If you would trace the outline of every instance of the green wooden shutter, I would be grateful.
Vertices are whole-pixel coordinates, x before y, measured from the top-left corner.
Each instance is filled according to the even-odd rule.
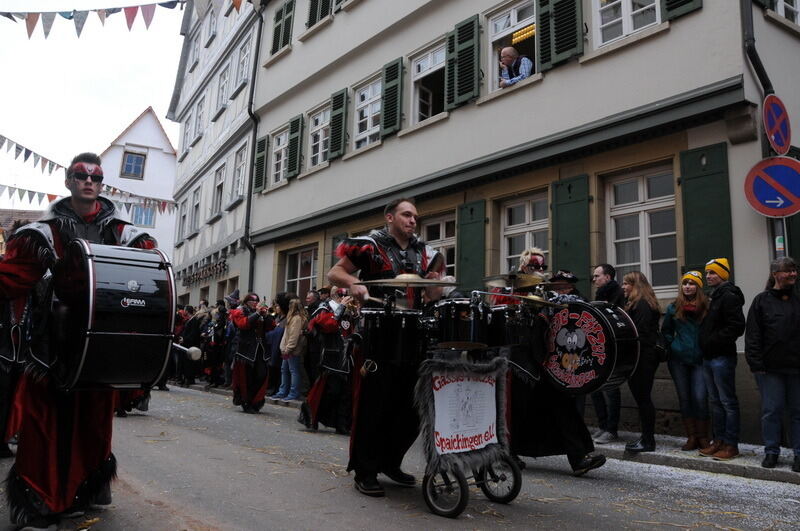
[[[582,0],[551,0],[552,9],[550,21],[552,64],[555,65],[566,61],[575,56],[583,55],[583,31]]]
[[[275,13],[274,20],[273,36],[271,50],[270,54],[274,54],[281,48],[282,34],[283,30],[284,10],[288,4],[285,4],[277,9]]]
[[[703,271],[706,262],[712,258],[725,257],[733,263],[733,246],[727,152],[726,142],[680,152],[681,188],[683,207],[685,270],[694,269]]]
[[[331,0],[310,0],[309,7],[309,17],[306,25],[309,29],[311,27],[331,13]]]
[[[304,123],[304,116],[301,114],[291,120],[289,126],[287,165],[287,179],[293,178],[300,174],[302,163],[302,151]]]
[[[480,32],[479,17],[476,15],[456,25],[454,31],[447,35],[445,74],[445,110],[449,111],[479,96],[480,92]]]
[[[485,237],[486,209],[485,200],[478,200],[473,202],[463,204],[459,206],[457,214],[456,270],[459,287],[465,293],[474,289],[482,289],[484,285],[483,280],[485,273]]]
[[[551,0],[538,0],[538,7],[536,15],[537,25],[536,29],[539,48],[537,72],[542,72],[553,68],[552,49],[552,38],[551,25],[552,9]]]
[[[662,21],[672,20],[673,19],[696,10],[702,8],[702,0],[662,0]]]
[[[281,42],[280,43],[280,49],[290,44],[291,40],[293,25],[293,19],[295,0],[288,0],[284,6]]]
[[[257,193],[261,191],[265,188],[266,166],[268,139],[266,136],[257,140],[256,144],[255,161],[253,175],[253,193]]]
[[[403,58],[401,57],[387,64],[383,68],[381,113],[380,120],[381,127],[380,132],[381,138],[388,136],[400,130],[402,119],[402,88],[403,66]]]
[[[336,12],[340,11],[342,8],[342,4],[346,1],[344,0],[335,0],[334,5],[333,11]]]
[[[591,267],[590,258],[589,197],[589,178],[587,173],[573,177],[557,181],[551,184],[553,202],[551,223],[552,235],[551,270],[563,269],[571,271],[581,279],[578,284],[578,289],[583,293],[588,295],[590,288],[588,273]]]
[[[344,154],[347,140],[346,127],[347,109],[348,89],[345,88],[331,95],[330,135],[330,143],[328,160],[332,160],[342,156]]]

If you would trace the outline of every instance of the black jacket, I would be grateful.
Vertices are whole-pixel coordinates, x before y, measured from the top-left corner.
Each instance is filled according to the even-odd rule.
[[[645,300],[641,299],[632,307],[626,311],[635,325],[637,330],[640,343],[640,351],[642,355],[653,353],[654,346],[656,345],[658,335],[660,315],[660,311],[649,306]]]
[[[706,360],[721,356],[737,356],[736,341],[745,331],[745,320],[743,312],[744,297],[741,290],[733,284],[726,281],[716,287],[710,296],[710,304],[708,312],[700,326],[699,335],[699,344]]]
[[[625,303],[625,297],[621,287],[616,280],[611,280],[596,291],[596,300],[600,301],[604,301],[617,306],[623,307]]]
[[[779,290],[771,289],[756,295],[751,305],[747,318],[745,340],[745,351],[747,362],[753,372],[773,372],[797,374],[800,370],[800,311],[800,297],[792,290]]]

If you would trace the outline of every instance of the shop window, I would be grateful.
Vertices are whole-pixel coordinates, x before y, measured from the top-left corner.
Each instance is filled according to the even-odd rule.
[[[503,263],[507,272],[513,271],[518,268],[520,255],[528,248],[537,247],[544,251],[546,259],[549,254],[548,246],[549,230],[549,223],[548,200],[546,194],[539,194],[525,199],[509,201],[503,204],[501,208],[503,237],[502,252]]]

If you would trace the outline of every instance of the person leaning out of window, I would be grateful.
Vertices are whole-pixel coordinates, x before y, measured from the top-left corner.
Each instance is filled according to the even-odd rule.
[[[789,410],[791,442],[794,452],[793,471],[800,472],[800,326],[800,298],[795,289],[797,278],[797,266],[793,258],[785,257],[774,260],[770,267],[770,276],[766,290],[756,295],[750,307],[746,323],[745,344],[746,360],[755,376],[761,397],[762,411],[761,423],[765,455],[761,465],[766,468],[773,468],[777,465],[780,452],[783,412],[787,405]]]
[[[527,78],[531,75],[533,68],[533,62],[527,57],[521,54],[513,47],[506,47],[501,50],[500,61],[500,69],[501,77],[499,81],[499,88],[505,88],[511,86],[522,80]]]
[[[681,413],[687,436],[687,440],[680,450],[691,451],[708,446],[709,415],[707,401],[707,390],[704,376],[703,357],[698,338],[700,324],[708,309],[708,299],[703,291],[703,274],[698,271],[688,271],[682,278],[678,298],[667,307],[661,330],[670,353],[668,361],[668,367],[676,389]]]

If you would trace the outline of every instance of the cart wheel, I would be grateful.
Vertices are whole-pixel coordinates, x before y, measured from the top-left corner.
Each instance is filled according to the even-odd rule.
[[[465,508],[468,502],[469,491],[464,474],[457,468],[449,472],[441,471],[432,475],[426,474],[423,479],[423,497],[431,512],[437,515],[455,519]]]
[[[485,467],[480,470],[477,478],[480,488],[484,494],[489,500],[499,503],[509,503],[517,497],[521,489],[522,483],[522,479],[520,470],[517,464],[509,456],[504,456],[498,461]]]

